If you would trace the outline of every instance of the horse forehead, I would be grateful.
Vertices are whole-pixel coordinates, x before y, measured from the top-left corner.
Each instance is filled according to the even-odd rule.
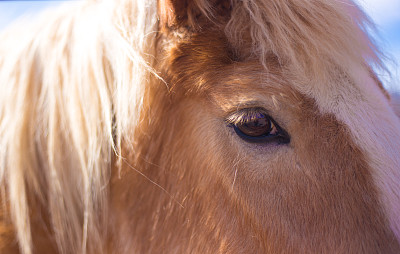
[[[337,120],[348,126],[351,137],[356,145],[361,149],[365,156],[369,165],[374,182],[377,187],[379,197],[382,205],[388,217],[392,230],[400,241],[400,158],[398,149],[400,146],[400,122],[390,105],[390,102],[368,69],[362,66],[353,65],[349,67],[348,76],[341,72],[337,72],[334,78],[323,84],[311,84],[312,89],[296,84],[291,84],[299,91],[305,93],[314,99],[318,108],[321,113],[329,113],[334,114]]]
[[[257,91],[268,90],[271,94],[279,93],[281,89],[271,89],[275,84],[276,88],[287,87],[286,91],[294,91],[312,98],[315,102],[318,114],[331,114],[335,116],[336,120],[347,126],[354,144],[362,151],[371,171],[372,178],[378,192],[378,197],[392,229],[396,237],[400,240],[400,158],[398,150],[400,146],[400,122],[391,107],[386,94],[382,90],[375,77],[371,75],[370,70],[364,66],[352,65],[347,72],[338,69],[331,72],[331,78],[324,82],[310,80],[306,83],[297,82],[289,77],[284,77],[283,73],[276,67],[273,72],[267,74],[254,63],[244,63],[231,69],[230,79],[241,81],[236,82],[246,89],[241,90],[232,86],[232,90],[250,94],[252,86]]]

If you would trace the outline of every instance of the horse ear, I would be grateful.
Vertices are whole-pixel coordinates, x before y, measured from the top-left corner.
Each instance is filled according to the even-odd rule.
[[[221,16],[225,16],[230,13],[231,5],[231,0],[159,0],[158,5],[158,10],[160,21],[161,27],[166,27],[170,28],[179,27],[188,27],[195,28],[199,26],[202,21],[208,20],[212,20],[216,15]]]

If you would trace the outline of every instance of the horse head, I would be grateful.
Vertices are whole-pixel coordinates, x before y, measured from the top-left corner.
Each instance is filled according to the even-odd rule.
[[[36,31],[27,42],[10,53],[3,50],[6,41],[14,41],[15,30],[9,30],[1,47],[6,58],[0,61],[0,83],[5,92],[0,103],[1,170],[4,210],[1,215],[4,238],[0,233],[0,249],[8,253],[55,253],[393,253],[400,252],[400,121],[393,108],[395,104],[373,70],[382,66],[382,56],[367,33],[372,25],[363,12],[352,1],[236,0],[169,0],[149,1],[122,0],[85,3],[77,10],[55,15],[53,21]],[[4,219],[10,211],[12,220]]]

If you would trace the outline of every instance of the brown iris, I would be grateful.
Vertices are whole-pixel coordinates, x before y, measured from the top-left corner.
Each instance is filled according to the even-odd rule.
[[[290,138],[286,131],[281,128],[266,112],[263,108],[249,108],[238,111],[227,119],[230,124],[234,129],[237,135],[242,139],[248,142],[255,143],[266,143],[273,142],[282,143],[286,144],[290,142]]]
[[[262,113],[258,112],[255,112],[250,115],[242,116],[244,117],[240,120],[242,121],[235,125],[242,133],[248,136],[252,137],[256,137],[260,136],[267,135],[269,134],[273,125],[269,117]]]

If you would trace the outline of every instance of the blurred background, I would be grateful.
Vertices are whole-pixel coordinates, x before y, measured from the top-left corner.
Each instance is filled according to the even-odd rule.
[[[380,76],[384,83],[386,88],[390,90],[400,92],[400,0],[357,0],[358,4],[363,8],[376,24],[379,32],[377,38],[375,38],[381,48],[388,54],[389,58],[386,63],[393,77],[381,73]],[[54,7],[63,4],[77,4],[78,0],[73,1],[0,1],[0,30],[19,17],[28,15],[33,18],[42,10],[49,7]]]

